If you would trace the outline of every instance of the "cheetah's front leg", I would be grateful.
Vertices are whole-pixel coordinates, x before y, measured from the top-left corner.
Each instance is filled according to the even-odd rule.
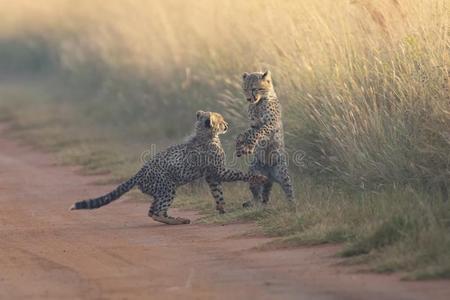
[[[239,134],[236,140],[236,156],[239,157],[246,155],[252,154],[254,152],[255,146],[250,144],[248,144],[248,134],[246,133],[242,133],[240,134]]]
[[[225,213],[225,209],[224,208],[225,204],[223,194],[223,190],[222,186],[220,182],[211,177],[207,177],[205,178],[209,186],[212,195],[215,201],[216,205],[216,209],[220,214],[224,214]]]

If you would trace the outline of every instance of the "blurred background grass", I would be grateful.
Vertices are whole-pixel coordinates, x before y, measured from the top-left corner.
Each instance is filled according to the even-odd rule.
[[[244,185],[228,186],[236,197],[228,197],[231,214],[213,221],[256,220],[266,234],[284,236],[278,243],[285,245],[347,241],[348,247],[342,254],[372,263],[374,269],[382,271],[405,270],[413,277],[450,276],[450,209],[447,200],[450,183],[450,75],[449,0],[270,1],[262,0],[237,1],[177,0],[154,1],[134,0],[87,1],[49,0],[2,0],[0,14],[0,117],[12,124],[10,134],[24,138],[36,145],[57,152],[62,162],[82,165],[88,173],[111,173],[111,180],[123,179],[133,173],[140,163],[140,154],[152,144],[162,147],[179,140],[191,131],[195,111],[201,109],[222,112],[232,125],[224,143],[231,159],[234,136],[246,126],[246,104],[240,90],[241,75],[244,71],[271,70],[283,107],[288,151],[303,154],[301,164],[290,164],[295,175],[299,202],[295,213],[284,208],[278,191],[271,206],[265,209],[241,210],[238,203],[249,196]],[[210,210],[211,205],[206,192],[200,187],[187,189],[180,204]]]

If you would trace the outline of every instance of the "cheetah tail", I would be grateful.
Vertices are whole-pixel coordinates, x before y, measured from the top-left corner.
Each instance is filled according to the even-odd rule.
[[[96,198],[77,202],[71,206],[69,210],[90,209],[96,209],[108,204],[113,201],[119,198],[124,194],[132,189],[137,183],[136,176],[119,185],[116,189],[109,193],[103,196]]]

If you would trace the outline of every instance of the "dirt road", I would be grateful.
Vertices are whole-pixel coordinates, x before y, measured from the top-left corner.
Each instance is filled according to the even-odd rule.
[[[335,246],[304,248],[293,250],[257,251],[251,248],[268,241],[264,238],[240,238],[235,236],[250,229],[252,225],[239,224],[222,226],[204,225],[169,226],[156,223],[146,216],[148,204],[129,201],[119,201],[99,210],[91,211],[67,212],[73,201],[109,191],[111,187],[94,185],[98,177],[86,177],[78,175],[75,168],[56,166],[51,156],[36,151],[0,136],[0,299],[180,299],[297,299],[450,299],[450,281],[420,282],[401,282],[394,276],[355,273],[353,269],[336,266],[337,260],[331,256],[336,250]],[[195,214],[178,210],[177,215],[195,218]]]

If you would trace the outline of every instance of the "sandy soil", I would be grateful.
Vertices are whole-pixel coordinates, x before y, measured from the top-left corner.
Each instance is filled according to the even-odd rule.
[[[100,178],[77,175],[76,168],[57,166],[52,157],[0,136],[0,299],[179,299],[293,299],[450,299],[450,281],[416,282],[401,282],[398,275],[393,276],[357,273],[354,269],[336,265],[340,261],[333,256],[338,246],[315,247],[286,250],[256,251],[252,248],[267,242],[268,238],[254,238],[236,237],[252,228],[250,224],[236,224],[223,226],[198,224],[178,226],[169,226],[156,223],[146,216],[149,204],[122,200],[98,210],[69,212],[68,207],[76,200],[94,196],[110,190],[112,186],[100,186],[93,184]],[[196,219],[194,212],[173,211],[174,215]]]

